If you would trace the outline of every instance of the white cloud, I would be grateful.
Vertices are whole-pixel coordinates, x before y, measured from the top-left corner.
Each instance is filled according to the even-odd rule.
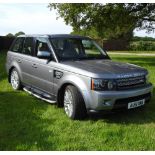
[[[148,36],[146,37],[151,37],[155,38],[155,33],[153,32],[151,32],[147,33],[146,30],[135,30],[134,32],[134,36],[138,36],[143,37]]]
[[[65,25],[64,21],[61,19],[56,20],[56,12],[54,11],[50,11],[48,7],[47,9],[47,4],[19,4],[15,5],[15,4],[10,5],[6,4],[4,6],[4,4],[0,6],[0,35],[5,35],[8,33],[15,33],[19,31],[23,31],[28,34],[47,34],[52,33],[50,34],[63,33],[70,33],[72,30],[73,29],[69,26]]]

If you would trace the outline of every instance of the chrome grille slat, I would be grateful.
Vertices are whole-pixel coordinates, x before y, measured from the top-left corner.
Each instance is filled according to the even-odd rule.
[[[145,78],[145,76],[138,76],[136,77],[125,78],[115,80],[117,81],[117,88],[118,90],[123,89],[127,89],[132,88],[139,87],[144,85],[146,81]]]

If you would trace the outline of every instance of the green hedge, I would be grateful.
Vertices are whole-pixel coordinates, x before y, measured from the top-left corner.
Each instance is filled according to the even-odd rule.
[[[155,51],[155,41],[134,41],[130,43],[129,50],[134,51]]]

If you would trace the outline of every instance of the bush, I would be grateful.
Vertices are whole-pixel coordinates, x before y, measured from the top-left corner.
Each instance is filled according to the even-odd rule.
[[[130,43],[130,45],[129,50],[136,51],[155,51],[155,41],[134,41]]]

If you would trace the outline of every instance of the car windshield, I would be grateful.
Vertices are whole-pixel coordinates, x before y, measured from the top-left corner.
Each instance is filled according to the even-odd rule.
[[[105,51],[94,41],[90,39],[74,38],[51,38],[50,41],[52,45],[59,60],[73,60],[94,59],[107,59],[109,58]]]

